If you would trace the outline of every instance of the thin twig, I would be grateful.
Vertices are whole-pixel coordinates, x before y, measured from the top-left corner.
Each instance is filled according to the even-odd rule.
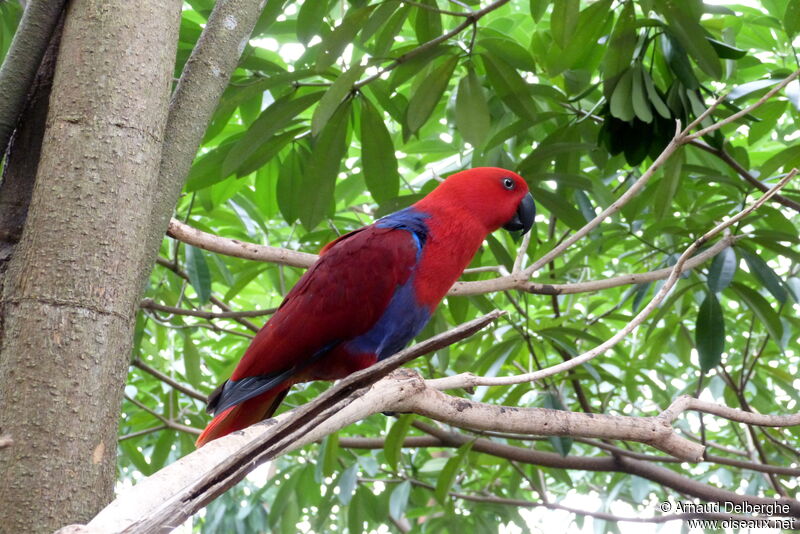
[[[729,420],[757,426],[780,427],[796,426],[800,425],[800,413],[789,415],[764,415],[728,407],[684,395],[675,400],[661,415],[670,421],[674,421],[683,411],[692,410],[715,415]]]
[[[190,397],[194,398],[203,402],[207,402],[209,397],[189,387],[176,381],[167,375],[156,369],[149,366],[137,358],[131,361],[131,365],[153,376],[159,380],[169,385],[173,388],[185,394]]]
[[[187,426],[167,418],[148,407],[135,399],[125,394],[124,398],[136,406],[153,416],[160,421],[165,424],[168,428],[196,435],[200,435],[201,430],[196,428]]]
[[[158,303],[151,299],[147,298],[140,302],[140,308],[162,311],[168,313],[179,315],[191,316],[209,319],[237,318],[248,317],[258,317],[273,314],[278,308],[272,308],[260,310],[230,311],[214,312],[202,310],[192,310],[184,308],[165,305]]]
[[[509,0],[497,0],[484,8],[470,13],[462,23],[444,34],[424,43],[404,54],[394,59],[390,65],[380,70],[374,74],[354,84],[354,89],[359,89],[377,79],[387,72],[435,47],[441,43],[457,35],[465,29],[471,26],[484,16],[489,13],[508,3]]]
[[[730,167],[746,181],[753,186],[763,192],[768,190],[769,186],[756,178],[727,152],[723,149],[718,149],[707,144],[697,139],[690,141],[690,146],[694,146],[716,156]],[[800,212],[800,203],[777,193],[773,198],[777,202],[796,211]]]
[[[763,104],[788,85],[792,81],[800,75],[800,69],[798,69],[774,87],[753,104],[707,127],[686,136],[686,142],[698,139],[716,130],[747,115]],[[699,124],[700,121],[695,121]]]

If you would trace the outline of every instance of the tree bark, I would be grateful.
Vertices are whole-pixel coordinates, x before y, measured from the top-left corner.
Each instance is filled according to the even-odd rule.
[[[0,295],[2,295],[4,275],[15,246],[20,240],[31,198],[40,156],[56,60],[63,24],[55,30],[35,78],[17,128],[10,141],[6,155],[6,161],[0,183]],[[2,339],[2,309],[0,309],[0,339]]]
[[[113,495],[117,424],[140,291],[142,240],[147,227],[158,168],[174,63],[181,6],[181,1],[73,0],[67,11],[36,179],[23,233],[10,261],[1,298],[5,331],[0,343],[0,427],[14,442],[0,452],[0,506],[4,517],[1,530],[9,532],[44,532],[72,522],[89,520]]]
[[[33,0],[29,5],[23,4],[25,11],[15,34],[7,55],[0,68],[0,95],[3,95],[3,100],[0,104],[0,152],[4,152],[8,141],[23,110],[30,87],[63,9],[66,0]]]

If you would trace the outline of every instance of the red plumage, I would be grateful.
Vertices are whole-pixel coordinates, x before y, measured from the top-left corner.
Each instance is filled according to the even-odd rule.
[[[404,344],[419,330],[474,255],[487,235],[512,219],[528,190],[520,176],[503,169],[481,168],[454,174],[411,208],[343,236],[324,247],[318,260],[287,295],[278,310],[257,334],[228,382],[211,396],[209,407],[219,412],[197,440],[197,446],[271,416],[292,384],[317,379],[334,380],[368,366]],[[514,181],[509,190],[508,179]]]

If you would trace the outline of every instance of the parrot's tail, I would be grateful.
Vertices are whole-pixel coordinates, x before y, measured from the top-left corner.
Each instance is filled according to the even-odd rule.
[[[272,416],[288,392],[288,387],[280,390],[270,390],[260,395],[228,408],[215,416],[195,442],[196,447],[201,447],[210,441],[247,427],[255,423]]]

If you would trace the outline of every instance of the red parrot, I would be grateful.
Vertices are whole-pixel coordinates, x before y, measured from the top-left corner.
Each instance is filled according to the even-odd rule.
[[[313,380],[334,380],[367,367],[399,351],[422,330],[441,300],[469,263],[488,234],[503,226],[506,230],[527,232],[533,224],[535,206],[525,181],[515,173],[501,168],[484,167],[467,170],[451,175],[425,197],[410,207],[384,217],[372,224],[341,236],[324,247],[317,262],[305,273],[285,298],[276,312],[257,334],[230,378],[210,396],[207,411],[215,416],[197,440],[198,446],[267,418],[273,414],[293,384]]]

